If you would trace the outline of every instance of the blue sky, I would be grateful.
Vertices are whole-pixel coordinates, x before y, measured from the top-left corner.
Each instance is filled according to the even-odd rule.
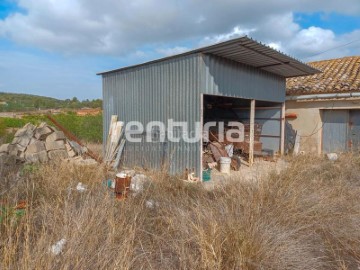
[[[286,53],[305,61],[333,58],[360,54],[360,0],[347,0],[343,1],[327,0],[312,1],[308,0],[291,1],[287,0],[232,0],[224,1],[186,0],[180,1],[158,0],[134,0],[130,2],[123,0],[60,0],[0,0],[0,91],[44,95],[63,99],[75,96],[81,99],[90,99],[102,97],[101,77],[95,76],[97,72],[143,62],[244,35],[248,35]]]

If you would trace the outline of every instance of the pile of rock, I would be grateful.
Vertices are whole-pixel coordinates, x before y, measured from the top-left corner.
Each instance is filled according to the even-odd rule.
[[[10,156],[14,157],[19,161],[32,163],[39,162],[46,162],[50,160],[56,160],[76,157],[82,155],[86,150],[78,144],[76,142],[70,141],[65,137],[64,133],[51,126],[46,123],[42,123],[38,126],[29,123],[17,131],[13,140],[10,144],[4,144],[0,146],[0,156]]]

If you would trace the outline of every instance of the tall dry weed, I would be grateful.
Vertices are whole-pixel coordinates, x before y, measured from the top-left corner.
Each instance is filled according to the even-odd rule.
[[[1,225],[0,246],[0,269],[7,269],[358,269],[360,257],[360,156],[343,156],[335,162],[313,157],[300,157],[289,162],[288,168],[279,174],[274,173],[263,179],[257,179],[251,182],[241,179],[233,179],[216,190],[208,191],[200,185],[186,183],[160,172],[152,172],[152,183],[140,194],[121,202],[115,200],[113,195],[101,182],[108,177],[103,169],[98,167],[77,167],[67,164],[42,165],[38,168],[25,171],[16,186],[0,198],[9,205],[15,205],[19,199],[26,200],[28,204],[25,215],[19,218],[7,217]],[[62,253],[56,256],[49,251],[51,245],[63,238],[67,240]],[[74,189],[79,181],[88,186],[87,190],[81,193]],[[5,177],[14,177],[10,173]]]

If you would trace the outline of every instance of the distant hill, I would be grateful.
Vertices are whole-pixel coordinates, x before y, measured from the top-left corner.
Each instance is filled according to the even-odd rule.
[[[62,100],[49,97],[39,96],[38,95],[22,94],[8,93],[0,92],[0,112],[5,112],[28,111],[32,111],[40,109],[76,109],[85,107],[94,108],[102,107],[102,99],[88,100],[80,101],[75,97],[71,99]]]

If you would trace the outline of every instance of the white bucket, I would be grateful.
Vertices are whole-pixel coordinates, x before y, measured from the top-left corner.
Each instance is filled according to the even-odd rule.
[[[230,174],[230,170],[231,158],[225,157],[221,157],[219,163],[220,161],[220,171],[221,173],[225,173]]]

